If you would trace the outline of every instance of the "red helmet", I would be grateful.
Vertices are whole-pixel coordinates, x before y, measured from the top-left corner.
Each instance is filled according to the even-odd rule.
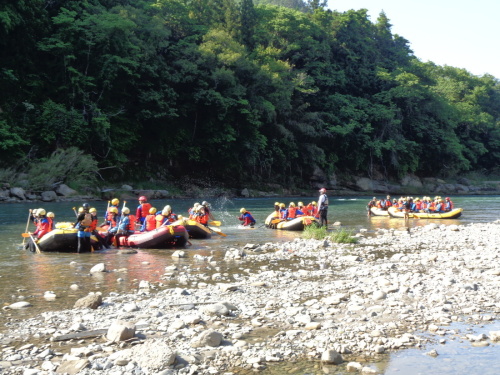
[[[137,199],[140,201],[147,201],[147,198],[145,196],[141,196]]]
[[[326,192],[326,189],[325,188],[321,188],[319,191],[319,192],[324,193]]]

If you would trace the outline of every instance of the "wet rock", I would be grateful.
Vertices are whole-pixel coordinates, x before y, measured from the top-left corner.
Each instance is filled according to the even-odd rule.
[[[3,308],[4,310],[15,309],[22,309],[33,306],[32,305],[32,304],[26,301],[19,301],[21,302],[16,302],[7,306],[4,306]]]
[[[333,364],[337,365],[343,363],[343,359],[340,353],[333,349],[327,349],[322,353],[321,357],[321,361],[324,363],[329,364]]]
[[[106,265],[104,263],[100,263],[95,265],[91,268],[90,273],[95,273],[106,272]]]
[[[14,187],[10,189],[10,196],[22,200],[26,200],[25,193],[24,189],[19,187]]]
[[[60,184],[55,190],[55,193],[60,196],[69,197],[73,196],[78,195],[78,192],[75,190],[64,184]]]

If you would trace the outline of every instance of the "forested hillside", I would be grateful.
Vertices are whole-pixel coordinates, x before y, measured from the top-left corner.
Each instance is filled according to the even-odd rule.
[[[366,11],[332,12],[316,2],[286,1],[270,3],[247,0],[17,0],[0,4],[0,158],[4,176],[12,177],[54,154],[75,147],[92,158],[74,159],[96,170],[106,179],[139,179],[149,177],[166,180],[188,176],[205,176],[228,184],[261,181],[307,186],[313,172],[319,170],[339,176],[359,175],[392,178],[411,173],[421,176],[453,176],[470,170],[491,171],[500,166],[500,84],[494,76],[475,76],[463,69],[420,62],[409,47],[409,41],[392,33],[388,16],[381,14],[377,20],[370,20]]]

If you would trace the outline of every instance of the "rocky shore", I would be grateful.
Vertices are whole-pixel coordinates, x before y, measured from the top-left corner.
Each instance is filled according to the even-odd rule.
[[[207,272],[192,273],[193,266],[181,268],[168,267],[161,279],[178,282],[176,289],[142,280],[134,293],[101,295],[97,293],[82,297],[71,310],[44,313],[34,318],[21,321],[12,320],[1,334],[0,373],[5,374],[137,374],[233,374],[264,370],[273,363],[309,359],[324,363],[346,366],[350,372],[377,373],[375,369],[363,365],[359,358],[373,358],[395,350],[423,346],[429,339],[423,333],[431,333],[445,346],[447,337],[458,333],[448,327],[452,322],[481,323],[498,319],[500,311],[500,242],[500,221],[492,223],[460,226],[431,224],[422,227],[380,230],[373,236],[360,231],[358,244],[336,244],[327,239],[319,241],[298,239],[285,243],[248,244],[243,248],[227,249],[223,262],[197,255],[197,262],[204,262]],[[469,340],[476,346],[485,346],[500,339],[500,331],[492,331],[486,336],[461,335],[461,339]],[[88,272],[115,272],[119,283],[120,270],[107,270],[105,264],[98,264]],[[226,262],[238,265],[238,273],[225,273]],[[3,309],[30,308],[28,302],[18,302]],[[173,256],[182,257],[189,256],[188,252],[178,251]],[[76,291],[79,285],[67,285]]]

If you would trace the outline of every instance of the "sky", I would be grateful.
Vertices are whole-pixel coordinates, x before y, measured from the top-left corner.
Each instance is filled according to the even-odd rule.
[[[416,1],[398,0],[328,0],[328,8],[342,12],[352,9],[367,9],[371,22],[376,22],[379,14],[384,11],[392,26],[392,33],[397,34],[408,40],[415,56],[424,62],[430,61],[442,66],[446,65],[465,69],[475,75],[490,74],[500,79],[500,0],[477,0],[473,1],[455,0],[420,0]]]

